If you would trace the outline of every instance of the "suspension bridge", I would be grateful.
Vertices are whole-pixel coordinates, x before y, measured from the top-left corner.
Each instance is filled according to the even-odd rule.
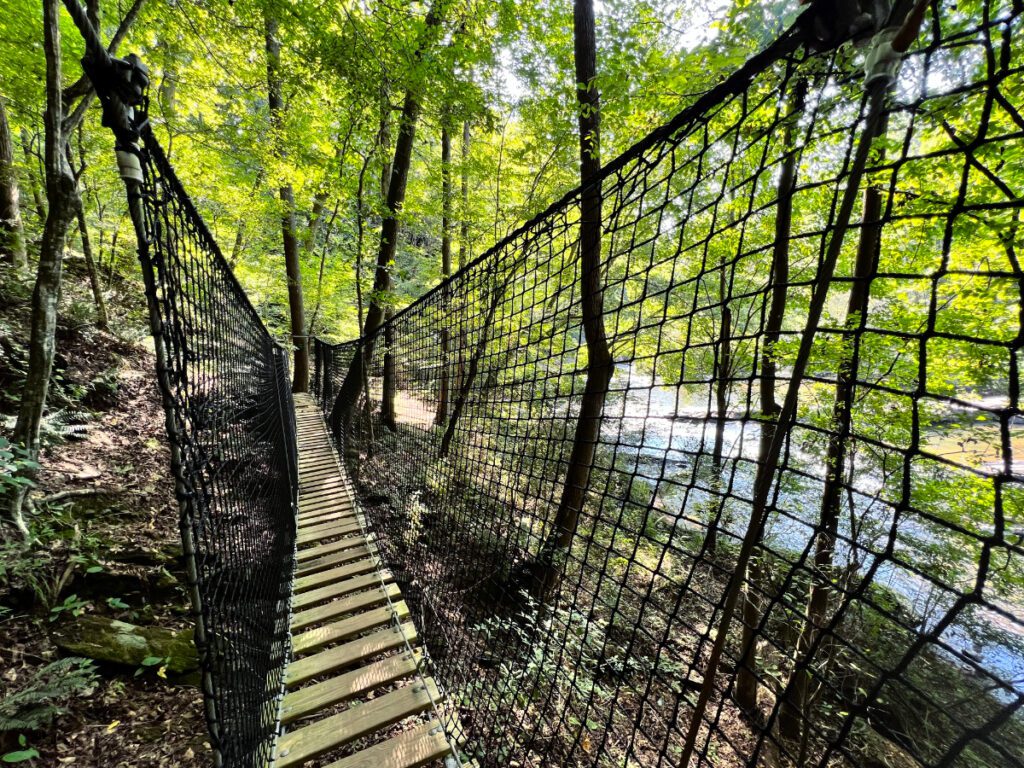
[[[147,292],[203,673],[206,714],[218,766],[409,767],[423,765],[992,766],[1024,766],[1024,624],[1020,595],[1024,480],[1019,474],[1020,356],[1024,340],[1024,272],[1018,258],[1021,207],[1015,159],[1024,140],[1020,2],[903,3],[855,30],[829,27],[828,3],[813,3],[791,28],[682,112],[370,335],[341,345],[315,339],[312,393],[291,396],[286,350],[274,343],[148,126],[148,77],[138,59],[112,60],[76,0],[64,1],[87,42],[85,64],[115,135]],[[615,363],[602,397],[600,424],[581,451],[578,426],[589,363],[580,289],[580,202],[595,193],[603,200],[600,316]],[[569,466],[583,456],[587,465],[570,529],[561,524]],[[992,446],[983,456],[964,448],[969,437]]]

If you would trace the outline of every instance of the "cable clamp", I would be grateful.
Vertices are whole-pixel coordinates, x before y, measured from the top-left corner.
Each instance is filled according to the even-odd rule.
[[[126,181],[133,181],[141,184],[144,180],[143,170],[138,155],[134,152],[128,150],[117,148],[116,154],[120,175]]]
[[[875,35],[872,39],[870,49],[867,54],[864,65],[865,73],[865,86],[869,87],[878,82],[883,82],[887,87],[895,82],[903,59],[903,53],[893,46],[893,41],[901,30],[897,27],[888,27]]]

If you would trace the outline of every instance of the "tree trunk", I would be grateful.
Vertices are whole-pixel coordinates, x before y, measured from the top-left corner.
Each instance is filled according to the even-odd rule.
[[[14,442],[25,448],[28,458],[34,461],[38,459],[40,448],[39,437],[55,350],[55,335],[58,303],[67,230],[74,216],[75,178],[65,156],[65,136],[63,132],[63,105],[61,87],[62,75],[58,0],[43,0],[44,49],[46,64],[46,93],[44,157],[48,211],[41,242],[36,282],[32,302],[28,373],[23,387],[18,418],[14,433]],[[23,535],[28,534],[22,511],[26,490],[23,485],[13,494],[5,522],[13,526]]]
[[[307,391],[309,378],[309,346],[305,318],[299,248],[296,230],[294,193],[291,184],[285,183],[278,189],[283,211],[281,217],[286,278],[288,291],[292,344],[294,351],[293,380],[292,391],[298,393]],[[280,44],[277,19],[272,16],[269,9],[264,9],[268,102],[271,128],[274,133],[275,151],[280,158],[284,155],[280,134],[282,127],[283,109],[282,86],[280,72]]]
[[[466,266],[472,256],[469,242],[470,226],[469,201],[469,168],[470,146],[470,124],[467,119],[462,126],[461,163],[461,195],[460,234],[458,264],[460,270]],[[460,392],[466,373],[466,355],[467,339],[465,325],[460,320],[459,325],[458,351],[456,369],[455,390]]]
[[[792,200],[796,185],[797,155],[795,148],[795,134],[796,122],[803,110],[807,82],[799,80],[794,88],[793,98],[788,110],[783,142],[784,159],[780,169],[771,273],[771,299],[764,330],[759,391],[762,416],[758,456],[758,471],[760,475],[772,441],[780,408],[775,395],[777,366],[775,348],[780,338],[788,291],[790,238],[792,222]],[[741,595],[741,657],[737,671],[735,694],[737,702],[744,711],[752,714],[757,708],[757,669],[756,630],[760,620],[759,595],[764,592],[763,571],[756,559],[752,558]]]
[[[561,499],[550,533],[542,548],[539,579],[536,584],[541,599],[549,601],[561,574],[559,555],[569,549],[584,501],[600,431],[601,420],[606,394],[614,370],[603,323],[603,290],[601,278],[602,201],[600,183],[592,183],[582,189],[580,204],[580,279],[582,318],[588,356],[586,381]],[[596,34],[592,0],[577,0],[574,4],[574,46],[577,94],[579,105],[580,176],[583,186],[593,180],[600,170],[599,141],[599,96],[596,79]]]
[[[19,191],[14,161],[14,147],[6,110],[5,100],[0,96],[0,261],[8,261],[17,269],[27,268],[27,254],[19,201]]]
[[[393,325],[389,322],[393,316],[393,311],[389,308],[385,312],[386,323],[384,327],[384,344],[381,412],[383,425],[392,432],[397,432],[395,401],[397,388],[395,339]]]
[[[451,415],[438,454],[440,459],[448,455],[454,434],[469,397],[472,388],[479,371],[479,365],[488,344],[495,314],[504,294],[505,284],[498,276],[492,283],[484,320],[481,326],[476,347],[469,361],[468,371],[460,383]]]
[[[44,226],[46,218],[46,207],[41,195],[39,182],[35,168],[38,162],[38,158],[31,148],[32,140],[29,136],[27,129],[22,128],[20,133],[22,148],[25,160],[29,185],[33,200],[33,204],[40,226]]]
[[[721,314],[717,354],[715,365],[715,392],[716,406],[715,429],[712,455],[713,487],[720,491],[722,484],[723,455],[731,364],[731,327],[732,323],[731,310],[728,304],[728,295],[729,291],[724,258],[719,267],[719,298],[721,305]],[[725,503],[725,499],[710,500],[708,527],[705,540],[705,551],[712,556],[716,553],[721,514]]]
[[[794,741],[799,740],[810,714],[806,709],[813,694],[814,681],[810,668],[812,643],[827,620],[839,519],[842,509],[842,484],[851,432],[852,407],[858,370],[861,333],[867,324],[871,281],[876,271],[880,252],[881,225],[884,203],[882,192],[877,186],[869,186],[864,190],[862,224],[854,268],[854,278],[848,299],[842,349],[850,351],[838,365],[831,429],[826,454],[826,475],[815,541],[814,565],[805,618],[797,643],[792,682],[779,712],[779,732],[784,738]],[[878,135],[885,136],[888,120],[884,114],[879,125]],[[885,150],[879,150],[880,160]]]
[[[441,252],[442,280],[447,281],[452,272],[451,251],[451,142],[447,124],[442,123],[442,159],[441,163],[442,181],[442,229]],[[441,314],[442,327],[440,331],[441,357],[440,378],[437,411],[435,417],[435,424],[443,426],[447,418],[449,393],[450,317],[450,289],[446,281],[442,289],[442,302],[443,310]]]
[[[362,332],[364,340],[362,354],[355,354],[337,395],[331,416],[331,423],[334,433],[340,438],[347,427],[367,374],[366,369],[372,357],[374,342],[372,336],[382,325],[387,298],[391,290],[390,269],[395,257],[399,228],[399,218],[404,202],[416,127],[421,108],[421,85],[413,82],[406,91],[390,176],[387,184],[386,213],[382,221],[374,283]],[[425,19],[425,27],[414,58],[419,61],[431,44],[435,33],[442,20],[432,7]]]
[[[77,196],[76,205],[77,218],[83,253],[85,259],[91,290],[93,295],[97,318],[97,327],[103,331],[109,331],[109,323],[107,311],[101,288],[96,264],[93,255],[83,202],[80,196]]]

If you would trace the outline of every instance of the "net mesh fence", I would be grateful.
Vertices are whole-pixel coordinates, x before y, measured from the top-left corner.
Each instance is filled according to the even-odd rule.
[[[1008,0],[932,5],[915,46],[877,100],[866,94],[862,66],[869,45],[814,52],[798,27],[605,169],[589,187],[573,192],[356,343],[315,343],[314,391],[335,426],[364,509],[429,650],[432,673],[449,691],[447,730],[485,765],[642,765],[961,766],[1024,766],[1024,548],[1024,447],[1018,370],[1024,333],[1024,272],[1021,267],[1022,6]],[[589,362],[580,297],[580,200],[598,185],[603,203],[601,250],[602,320],[614,361],[582,505],[568,548],[552,546]],[[342,399],[349,374],[362,378],[358,400]],[[791,419],[780,421],[787,395],[797,404]],[[854,201],[847,226],[842,202]]]
[[[149,302],[181,516],[183,546],[193,601],[198,610],[195,638],[202,668],[206,713],[218,762],[230,766],[262,766],[268,762],[278,728],[279,701],[290,645],[288,627],[295,544],[295,508],[297,488],[295,429],[287,356],[265,328],[180,183],[152,132],[147,129],[137,150],[145,180],[133,189],[144,230],[139,249]]]

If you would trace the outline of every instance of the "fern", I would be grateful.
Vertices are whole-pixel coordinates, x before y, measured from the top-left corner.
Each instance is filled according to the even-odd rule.
[[[67,712],[66,705],[69,700],[79,695],[88,694],[96,683],[95,667],[91,661],[81,658],[71,657],[56,661],[38,669],[18,687],[6,693],[0,701],[0,731],[23,731],[36,730],[46,727],[58,716]]]

